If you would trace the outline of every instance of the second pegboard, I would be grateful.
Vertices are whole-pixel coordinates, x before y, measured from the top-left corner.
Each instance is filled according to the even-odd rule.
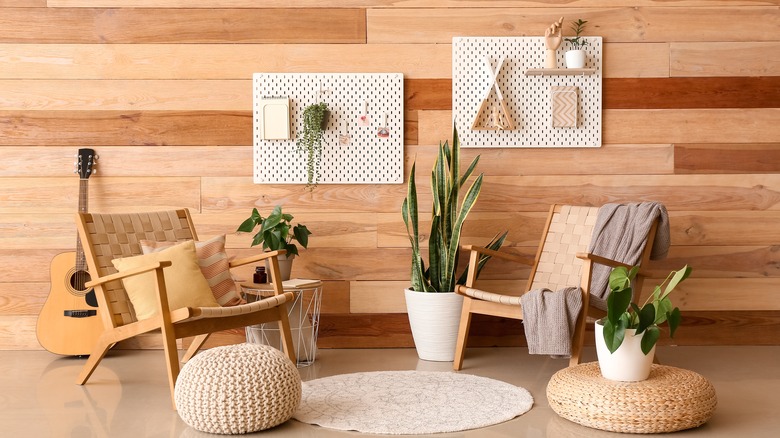
[[[586,56],[585,68],[594,70],[591,74],[527,74],[528,70],[539,69],[545,65],[546,50],[544,37],[454,37],[453,42],[453,115],[463,147],[601,147],[602,92],[602,37],[585,37],[589,44],[585,46]],[[576,114],[573,127],[553,126],[552,98],[554,87],[573,87],[577,92]],[[504,111],[512,120],[514,129],[495,130],[471,129],[473,124],[482,126],[491,124],[491,118],[503,117]],[[569,44],[564,42],[557,52],[558,73],[565,73],[564,53]],[[491,91],[483,107],[483,98],[493,81],[503,97],[506,112],[500,104],[497,90]],[[494,82],[491,74],[498,70]]]
[[[403,183],[403,75],[399,73],[255,73],[253,77],[254,127],[254,183],[303,184],[307,183],[307,171],[305,154],[296,150],[295,139],[303,127],[303,112],[307,105],[325,102],[330,110],[319,169],[319,184]],[[289,99],[289,115],[291,126],[290,139],[264,139],[261,123],[262,118],[260,104],[264,98],[284,97]],[[380,128],[386,128],[387,136],[380,135]],[[348,136],[348,143],[341,142],[339,137]]]

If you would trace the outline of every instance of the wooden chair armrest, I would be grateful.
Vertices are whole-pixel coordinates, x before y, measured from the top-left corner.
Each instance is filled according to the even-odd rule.
[[[234,260],[229,263],[230,268],[236,267],[263,260],[276,256],[286,254],[286,250],[276,250],[278,251],[265,252],[255,255],[239,259]]]
[[[111,281],[117,280],[147,272],[160,268],[170,267],[173,264],[169,261],[161,261],[153,263],[129,270],[120,272],[97,278],[86,283],[85,284],[86,287],[91,288],[105,283]]]
[[[590,253],[577,253],[575,257],[585,260],[589,260],[595,263],[612,267],[618,267],[622,266],[630,269],[632,266],[621,262],[610,259]]]
[[[496,251],[486,248],[478,246],[472,245],[464,245],[462,249],[476,252],[480,254],[520,263],[528,265],[533,265],[535,260],[533,257],[529,256]]]

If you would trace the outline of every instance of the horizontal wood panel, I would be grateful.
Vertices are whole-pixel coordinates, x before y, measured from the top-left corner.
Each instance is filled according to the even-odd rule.
[[[722,109],[658,110],[605,110],[603,114],[603,143],[611,143],[727,143],[776,142],[780,131],[776,120],[780,120],[780,108],[765,108],[763,109]]]
[[[599,148],[468,148],[462,143],[461,155],[463,163],[469,164],[477,155],[481,156],[475,172],[496,176],[535,175],[652,174],[674,174],[673,146],[669,144],[607,144]],[[419,163],[417,172],[421,172],[434,162],[438,148],[431,145],[415,146],[406,146],[405,167],[407,177],[413,162]],[[424,187],[428,187],[430,183],[426,182]]]
[[[652,144],[681,143],[776,143],[780,130],[776,122],[780,117],[780,108],[762,108],[760,109],[694,109],[636,110],[604,110],[602,116],[602,144],[630,144],[647,143]],[[452,111],[432,111],[419,111],[418,144],[431,145],[450,138],[452,127]]]
[[[673,211],[669,214],[672,245],[687,246],[728,246],[751,245],[773,245],[780,241],[780,230],[776,225],[780,219],[780,211],[703,211],[699,212]],[[465,223],[461,238],[461,245],[474,244],[484,246],[497,231],[509,231],[504,247],[519,246],[537,247],[540,241],[547,214],[543,212],[492,212],[472,211]],[[398,214],[383,213],[378,215],[378,246],[383,247],[410,247],[405,227]],[[430,214],[420,213],[420,245],[427,248],[430,225]]]
[[[676,270],[687,264],[695,268],[697,278],[718,278],[769,277],[773,278],[780,277],[780,245],[763,246],[672,246],[666,259],[653,261],[649,267],[649,275],[656,277],[664,277],[672,270]],[[724,290],[724,293],[736,293],[732,290]]]
[[[333,73],[358,70],[362,72],[401,72],[408,78],[451,78],[452,47],[450,41],[446,44],[188,44],[114,44],[106,45],[84,44],[0,44],[0,79],[175,79],[179,80],[190,79],[248,79],[256,72],[320,72]],[[604,45],[604,77],[669,77],[669,43],[614,43],[607,41]]]
[[[36,334],[37,315],[17,315],[0,318],[0,350],[43,350],[38,342]]]
[[[780,341],[776,334],[780,328],[780,313],[775,311],[728,312],[724,311],[686,311],[674,339],[664,337],[659,341],[659,345],[778,345]],[[351,314],[349,315],[329,315],[321,320],[318,344],[321,348],[378,348],[413,347],[407,314]],[[473,319],[467,347],[508,346],[526,346],[521,321],[475,315]],[[593,346],[593,325],[588,324],[585,345]]]
[[[250,178],[213,177],[203,177],[202,182],[202,207],[204,212],[212,213],[230,211],[251,211],[254,207],[267,210],[279,204],[292,211],[301,212],[340,212],[344,213],[355,212],[388,212],[399,211],[406,189],[405,184],[377,185],[363,185],[320,184],[313,192],[305,190],[305,184],[269,185],[271,184],[255,185]]]
[[[732,42],[727,39],[720,42],[685,43],[681,42],[672,43],[670,49],[670,75],[675,77],[694,76],[780,76],[780,42]],[[775,11],[774,15],[775,19],[778,15]]]
[[[653,77],[664,78],[669,77],[669,43],[615,43],[606,39],[602,46],[604,52],[602,62],[603,78],[646,78]]]
[[[775,173],[780,172],[780,143],[768,143],[764,144],[675,144],[674,149],[675,172],[680,173]]]
[[[59,253],[73,250],[71,246],[67,248],[61,249],[30,248],[24,249],[0,249],[0,283],[19,283],[23,282],[36,283],[46,283],[50,282],[50,267],[52,259]]]
[[[294,216],[292,223],[306,225],[311,233],[309,237],[309,248],[358,248],[365,247],[372,248],[377,246],[377,221],[376,214],[355,212],[348,215],[337,213],[300,213],[283,205],[283,211]],[[205,240],[222,234],[226,234],[226,247],[229,249],[250,247],[255,233],[259,231],[259,226],[251,233],[236,233],[238,226],[252,214],[252,208],[248,208],[243,212],[233,212],[201,214],[193,212],[193,221],[200,239]],[[258,211],[263,217],[267,217],[272,211],[275,206],[269,206],[264,208],[258,207]],[[301,245],[297,244],[300,254],[305,257],[306,250]]]
[[[227,111],[252,111],[252,79],[248,78],[243,80],[47,80],[0,80],[0,93],[3,97],[4,110],[63,110],[86,111],[90,110],[113,111],[142,111],[146,110],[167,111],[195,111],[204,110]]]
[[[0,78],[9,79],[176,79],[251,79],[254,72],[291,73],[322,72],[329,73],[356,71],[371,73],[400,72],[407,78],[450,78],[452,53],[450,44],[200,44],[0,44]],[[665,53],[668,60],[668,48]]]
[[[200,181],[196,178],[172,177],[161,178],[149,177],[117,178],[95,178],[89,179],[89,211],[102,212],[146,211],[176,208],[188,208],[198,211],[200,207]],[[0,178],[0,210],[5,214],[25,214],[29,213],[48,214],[75,214],[78,206],[79,182],[78,178]]]
[[[365,12],[360,9],[221,9],[142,9],[129,8],[115,9],[81,8],[5,8],[0,19],[0,42],[57,43],[61,44],[82,43],[360,43],[365,42],[366,30]]]
[[[620,5],[625,6],[668,6],[670,2],[662,0],[571,0],[559,2],[551,2],[547,0],[406,0],[339,0],[338,4],[342,7],[405,7],[432,7],[465,8],[482,7],[486,8],[507,7],[525,8],[530,7],[560,8],[569,7],[599,7]],[[49,7],[171,7],[191,8],[246,7],[287,7],[290,3],[286,0],[48,0]],[[674,0],[674,6],[711,6],[715,5],[744,6],[777,5],[777,0]],[[295,5],[299,7],[327,7],[328,3],[321,0],[296,0]],[[0,0],[0,6],[5,1],[10,5],[25,0]]]
[[[128,145],[160,146],[165,145],[252,145],[252,113],[248,110],[240,112],[217,112],[205,111],[183,112],[150,111],[134,112],[112,111],[0,111],[0,145],[29,145],[38,146],[61,145],[82,146],[86,144],[115,146]]]
[[[778,298],[780,278],[752,278],[718,279],[695,278],[695,275],[676,288],[672,297],[674,304],[684,311],[716,311],[726,307],[734,311],[748,311],[765,310],[780,311],[780,302]],[[409,281],[375,281],[371,282],[352,282],[352,298],[351,313],[407,313],[404,290],[409,285]],[[503,293],[509,296],[519,296],[526,291],[526,279],[513,281],[485,280],[479,285],[479,289],[497,293]],[[654,286],[661,283],[664,279],[648,278],[645,282],[639,302],[642,303],[653,291]],[[738,303],[733,299],[736,292],[739,297]]]
[[[50,282],[0,282],[0,316],[19,315],[38,315],[50,292]],[[35,267],[35,269],[40,269],[40,267]]]
[[[769,174],[746,175],[633,175],[553,176],[485,177],[480,196],[474,208],[478,211],[546,211],[550,205],[556,203],[599,206],[611,202],[626,202],[659,201],[665,204],[669,210],[695,210],[708,211],[731,210],[780,210],[780,176]]]
[[[215,153],[214,146],[113,146],[93,145],[98,158],[94,166],[95,174],[90,180],[94,181],[103,177],[135,177],[152,176],[165,177],[238,176],[249,177],[253,176],[252,157],[252,145],[238,146],[220,145]],[[55,177],[70,176],[77,180],[78,176],[73,173],[75,169],[74,163],[78,149],[85,145],[71,146],[0,146],[0,154],[7,157],[14,157],[16,165],[0,167],[0,177]]]
[[[777,31],[780,21],[777,7],[752,7],[748,8],[710,7],[696,8],[694,20],[690,9],[673,7],[614,7],[616,8],[572,9],[564,8],[553,11],[542,8],[512,9],[431,9],[368,9],[367,14],[368,43],[450,43],[453,36],[542,36],[545,30],[556,16],[579,17],[590,22],[585,35],[599,35],[612,42],[726,41],[776,41],[778,37]]]
[[[603,109],[676,109],[699,108],[780,108],[780,76],[773,77],[728,77],[706,78],[680,78],[604,79],[603,88]]]

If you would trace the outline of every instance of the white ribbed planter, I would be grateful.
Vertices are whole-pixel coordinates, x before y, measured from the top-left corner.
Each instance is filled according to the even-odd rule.
[[[453,292],[439,293],[421,292],[405,289],[405,296],[408,315],[418,357],[423,360],[434,361],[453,361],[454,357],[463,300],[463,296]]]
[[[618,381],[632,382],[646,380],[649,375],[655,352],[655,345],[646,356],[641,349],[641,336],[635,336],[636,329],[627,329],[624,339],[620,346],[614,353],[610,353],[603,338],[603,325],[598,320],[595,324],[595,340],[598,360],[602,375],[607,379]]]

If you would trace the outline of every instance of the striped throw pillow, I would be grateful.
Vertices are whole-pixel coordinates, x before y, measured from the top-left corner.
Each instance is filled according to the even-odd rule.
[[[243,302],[237,290],[236,285],[229,271],[229,261],[225,249],[225,234],[206,241],[195,242],[195,249],[200,269],[207,281],[217,302],[223,307],[239,305]],[[141,239],[140,244],[143,254],[147,254],[160,251],[177,244],[174,242],[158,242]]]

